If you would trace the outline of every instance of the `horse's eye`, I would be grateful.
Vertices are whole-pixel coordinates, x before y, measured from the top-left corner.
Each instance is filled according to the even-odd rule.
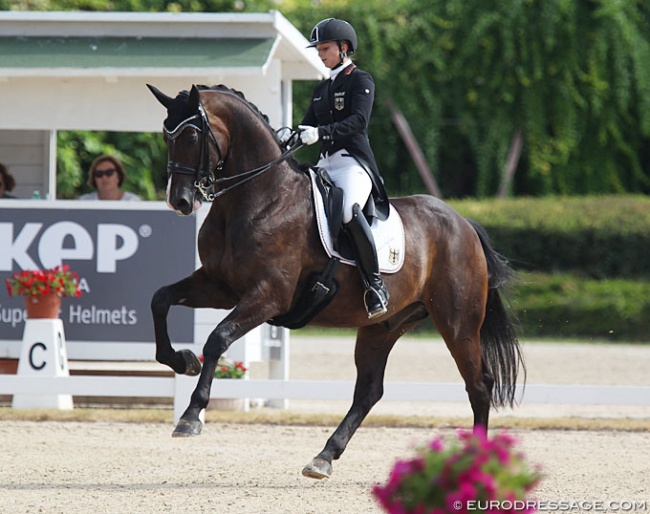
[[[191,144],[195,144],[198,142],[199,138],[197,133],[196,132],[192,132],[189,137],[189,143]]]

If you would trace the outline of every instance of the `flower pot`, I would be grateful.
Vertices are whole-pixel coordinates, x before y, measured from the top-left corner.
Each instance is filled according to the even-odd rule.
[[[61,297],[55,293],[51,293],[46,295],[40,296],[24,295],[25,306],[27,313],[27,318],[32,319],[55,319],[59,317],[59,312],[61,304]]]

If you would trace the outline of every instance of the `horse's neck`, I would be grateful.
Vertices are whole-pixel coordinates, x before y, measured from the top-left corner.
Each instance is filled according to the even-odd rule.
[[[229,219],[255,219],[262,218],[265,212],[275,212],[279,205],[290,204],[303,187],[309,188],[307,177],[292,169],[287,161],[282,161],[249,180],[242,174],[262,167],[279,158],[281,153],[272,131],[254,108],[232,93],[226,92],[217,92],[210,107],[211,115],[222,120],[228,133],[229,144],[222,176],[232,178],[225,182],[222,189],[233,188],[216,199],[211,210],[221,216],[225,216]],[[232,186],[242,181],[238,186]]]
[[[237,219],[249,220],[261,219],[269,212],[273,212],[296,203],[296,199],[305,196],[309,186],[307,177],[294,170],[285,162],[281,162],[246,182],[230,190],[215,200],[211,209],[211,213],[231,221]]]

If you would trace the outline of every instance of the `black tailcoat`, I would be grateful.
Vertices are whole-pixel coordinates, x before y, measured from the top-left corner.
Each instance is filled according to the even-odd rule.
[[[367,130],[374,100],[375,86],[371,75],[352,64],[338,74],[333,83],[330,79],[320,82],[315,88],[310,105],[301,123],[302,125],[317,126],[321,143],[321,155],[332,154],[340,150],[345,150],[359,161],[369,174],[373,183],[372,195],[375,209],[366,205],[366,212],[383,220],[388,216],[389,208],[388,197],[371,148]]]

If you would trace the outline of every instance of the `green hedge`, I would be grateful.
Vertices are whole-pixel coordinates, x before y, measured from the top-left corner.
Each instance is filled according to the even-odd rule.
[[[639,281],[579,279],[572,275],[563,274],[551,275],[532,273],[519,273],[518,280],[509,295],[510,304],[518,316],[523,338],[554,337],[620,341],[650,341],[650,282]]]
[[[557,198],[524,198],[484,201],[450,201],[449,203],[463,215],[479,222],[486,228],[497,250],[510,260],[513,266],[519,270],[551,272],[569,272],[597,278],[633,277],[650,278],[650,197],[640,196],[608,196],[602,197]]]

